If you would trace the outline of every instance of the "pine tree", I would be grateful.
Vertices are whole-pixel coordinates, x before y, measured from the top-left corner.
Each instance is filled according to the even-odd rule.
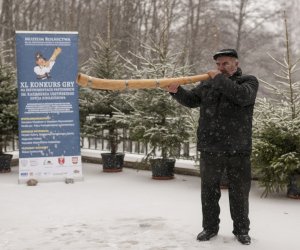
[[[98,91],[87,89],[82,89],[80,94],[81,98],[81,112],[90,115],[91,119],[82,119],[83,124],[82,129],[83,134],[89,137],[101,138],[109,140],[109,146],[112,154],[116,154],[120,138],[118,129],[122,127],[121,123],[117,123],[113,116],[115,109],[121,110],[126,113],[130,110],[127,104],[123,100],[124,93],[117,91]],[[83,71],[90,75],[98,78],[115,79],[121,78],[122,70],[122,66],[120,62],[119,54],[115,50],[115,46],[109,39],[105,41],[98,35],[96,40],[93,44],[94,55],[87,62],[83,68]],[[104,129],[109,132],[107,134],[103,133]]]
[[[3,52],[1,49],[0,54],[0,154],[3,154],[4,148],[7,141],[17,134],[18,121],[17,100],[17,89],[15,79],[15,73],[13,67],[9,64],[5,62],[4,50]]]
[[[146,144],[150,144],[151,147],[146,158],[157,155],[160,152],[162,158],[165,159],[171,156],[178,156],[181,143],[188,141],[190,135],[188,131],[186,119],[186,109],[173,100],[169,93],[161,89],[157,88],[155,89],[147,89],[134,92],[128,96],[127,102],[131,105],[133,112],[128,115],[122,115],[119,111],[118,117],[126,123],[130,129],[130,138]],[[171,53],[165,50],[166,46],[162,46],[154,43],[151,45],[144,44],[145,55],[134,55],[137,59],[138,63],[137,65],[128,60],[126,66],[128,71],[132,73],[132,78],[157,78],[174,77],[189,74],[189,69],[186,65],[182,66],[178,66],[178,59],[181,53]]]
[[[294,80],[295,73],[298,71],[297,66],[300,58],[292,62],[289,41],[287,21],[285,16],[285,45],[286,51],[283,60],[278,60],[269,54],[273,61],[277,63],[280,67],[280,73],[275,73],[277,85],[261,80],[273,94],[274,99],[268,100],[266,98],[258,100],[255,115],[253,149],[253,156],[254,166],[260,179],[260,183],[265,189],[263,195],[267,195],[270,192],[284,190],[289,182],[290,176],[300,170],[300,81]]]

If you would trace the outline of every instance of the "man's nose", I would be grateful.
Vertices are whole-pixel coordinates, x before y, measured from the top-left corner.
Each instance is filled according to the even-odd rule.
[[[221,65],[219,65],[218,68],[219,71],[224,71],[224,67]]]

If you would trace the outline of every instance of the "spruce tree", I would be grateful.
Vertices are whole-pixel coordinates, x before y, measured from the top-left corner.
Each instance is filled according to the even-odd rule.
[[[5,60],[4,52],[0,50],[0,154],[3,154],[4,148],[6,145],[7,141],[17,134],[18,123],[17,100],[17,88],[15,80],[15,73],[13,68],[11,64],[7,63]]]
[[[131,106],[133,110],[129,115],[123,115],[119,112],[118,117],[130,127],[130,138],[150,146],[150,150],[148,150],[146,160],[149,157],[160,156],[164,159],[173,156],[179,156],[180,145],[189,140],[189,131],[186,120],[187,116],[187,112],[185,108],[172,99],[169,93],[159,88],[154,89],[146,89],[134,91],[128,97],[127,101]],[[189,69],[186,65],[180,66],[178,64],[180,53],[173,53],[166,51],[166,47],[154,43],[151,45],[144,44],[145,54],[134,54],[137,64],[135,64],[131,61],[127,60],[126,67],[128,71],[132,73],[132,78],[137,78],[154,79],[187,75],[190,73]]]
[[[85,136],[105,139],[108,140],[111,153],[115,154],[117,151],[118,145],[120,141],[120,135],[118,129],[124,127],[119,123],[117,123],[113,116],[115,109],[121,110],[126,113],[130,110],[127,104],[123,100],[123,95],[125,94],[118,91],[111,91],[105,90],[99,91],[88,89],[82,89],[80,94],[81,112],[83,114],[89,114],[90,119],[86,119],[82,118],[83,125],[82,126],[82,131]],[[93,55],[86,63],[82,70],[93,77],[109,79],[117,79],[121,77],[122,73],[122,65],[120,62],[119,54],[115,51],[115,46],[109,39],[105,41],[98,35],[96,40],[93,44]],[[104,132],[108,131],[108,133]]]
[[[280,68],[280,72],[274,74],[276,78],[276,83],[271,83],[261,80],[271,92],[272,98],[258,99],[255,113],[254,128],[253,152],[252,156],[255,170],[264,189],[263,196],[271,192],[283,190],[286,188],[292,175],[300,171],[300,81],[295,79],[297,70],[297,65],[300,60],[299,58],[292,62],[288,32],[287,20],[285,17],[285,55],[281,61],[269,54],[273,61],[277,63]]]

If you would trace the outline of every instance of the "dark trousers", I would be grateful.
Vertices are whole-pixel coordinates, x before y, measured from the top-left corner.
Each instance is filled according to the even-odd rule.
[[[233,232],[235,235],[240,234],[248,234],[250,222],[248,217],[249,209],[249,195],[251,183],[251,169],[250,156],[246,155],[230,155],[205,153],[201,153],[200,163],[201,183],[201,201],[202,199],[203,228],[207,230],[214,230],[218,231],[220,221],[219,216],[220,212],[219,201],[221,195],[220,186],[221,177],[224,170],[226,167],[229,183],[229,193],[230,211],[233,222]]]

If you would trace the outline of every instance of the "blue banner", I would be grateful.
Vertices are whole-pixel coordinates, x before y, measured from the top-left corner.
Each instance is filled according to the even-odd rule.
[[[78,62],[77,54],[78,48],[78,32],[39,32],[17,31],[16,36],[17,67],[19,110],[19,182],[23,182],[32,178],[39,180],[62,180],[66,178],[82,179],[82,167],[80,149],[80,133],[79,118],[78,95],[78,87],[76,82]]]

